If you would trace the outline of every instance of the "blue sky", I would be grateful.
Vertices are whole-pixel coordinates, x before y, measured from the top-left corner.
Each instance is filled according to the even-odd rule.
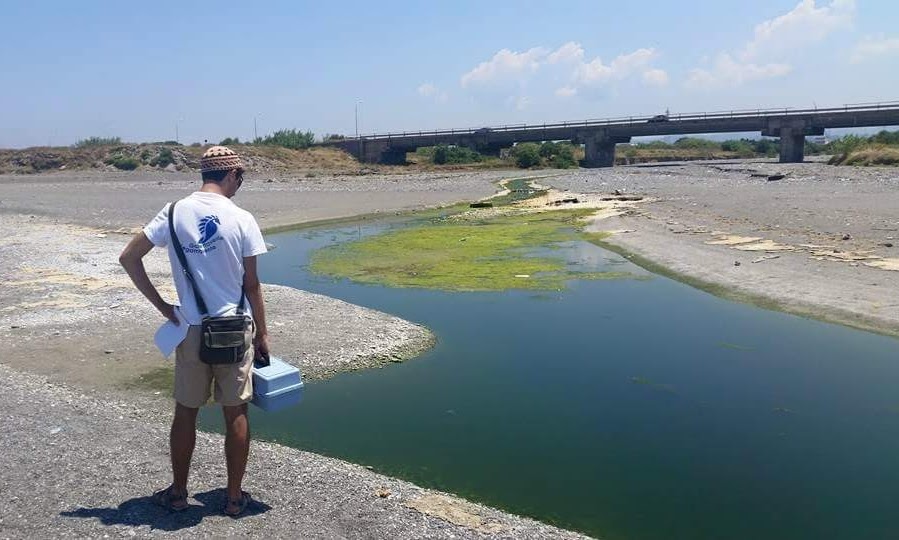
[[[0,0],[3,15],[0,147],[70,144],[87,136],[119,136],[128,141],[173,140],[177,123],[180,142],[252,137],[255,117],[260,135],[281,128],[309,129],[317,133],[354,133],[354,109],[358,103],[361,131],[410,130],[597,118],[631,115],[790,106],[825,106],[899,99],[899,3],[891,0],[811,0],[584,2],[482,2],[259,2],[159,2],[136,4],[117,2],[28,2]]]

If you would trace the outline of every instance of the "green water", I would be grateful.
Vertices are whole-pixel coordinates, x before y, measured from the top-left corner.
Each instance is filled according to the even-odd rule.
[[[435,348],[418,359],[381,369],[341,375],[324,382],[307,384],[304,401],[298,408],[274,414],[252,412],[254,435],[371,466],[378,471],[607,539],[748,539],[899,538],[899,351],[898,340],[725,301],[656,275],[644,280],[574,281],[560,292],[451,293],[361,285],[318,278],[305,271],[311,250],[401,225],[367,224],[286,233],[269,238],[278,248],[260,260],[263,280],[314,291],[387,312],[428,326],[439,338]],[[578,270],[646,273],[620,257],[590,244],[575,242],[560,250]],[[200,418],[205,427],[220,430],[219,413],[207,407]]]

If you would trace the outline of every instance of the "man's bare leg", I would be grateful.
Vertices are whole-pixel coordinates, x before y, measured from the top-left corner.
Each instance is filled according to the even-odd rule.
[[[199,409],[187,407],[177,402],[170,433],[170,449],[173,474],[172,494],[186,496],[189,470],[196,439],[196,420]]]
[[[228,478],[227,491],[229,502],[227,512],[237,511],[238,507],[229,501],[240,501],[242,494],[241,487],[247,464],[249,452],[250,435],[247,414],[247,404],[235,406],[223,406],[223,411],[226,428],[225,449]]]

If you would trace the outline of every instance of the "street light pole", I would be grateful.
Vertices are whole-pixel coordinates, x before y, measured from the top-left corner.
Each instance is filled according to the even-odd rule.
[[[358,111],[359,105],[361,102],[360,100],[356,100],[354,108],[355,132],[357,143],[357,158],[360,162],[362,159],[362,154],[363,156],[360,134],[359,134]]]

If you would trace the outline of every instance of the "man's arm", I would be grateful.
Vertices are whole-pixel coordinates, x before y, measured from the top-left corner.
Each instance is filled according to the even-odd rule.
[[[175,313],[174,306],[164,301],[147,275],[142,259],[154,246],[143,231],[135,235],[120,255],[119,261],[136,287],[154,306],[164,316],[176,324],[180,323]]]
[[[267,357],[269,354],[269,345],[264,302],[262,292],[261,284],[258,277],[257,268],[257,256],[243,257],[244,271],[244,289],[253,311],[253,317],[256,324],[256,333],[254,337],[254,345],[257,357],[262,356]]]

